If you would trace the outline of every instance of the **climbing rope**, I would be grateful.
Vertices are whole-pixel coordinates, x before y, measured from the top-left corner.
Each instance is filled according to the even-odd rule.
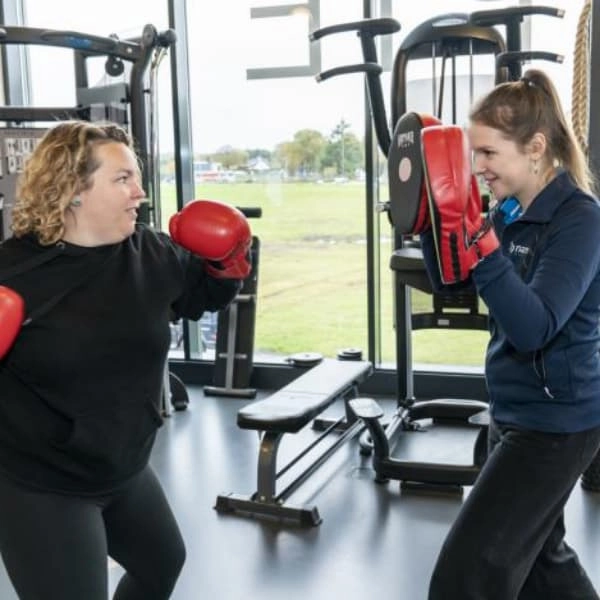
[[[589,102],[590,54],[590,37],[592,0],[585,0],[579,19],[576,34],[573,67],[571,114],[573,130],[578,141],[584,153],[588,155]]]

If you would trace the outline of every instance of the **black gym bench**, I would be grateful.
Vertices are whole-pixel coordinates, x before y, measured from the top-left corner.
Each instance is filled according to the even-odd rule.
[[[257,470],[257,491],[248,497],[232,494],[218,496],[215,508],[220,513],[237,513],[249,516],[269,518],[302,526],[316,526],[322,521],[316,506],[302,507],[286,505],[285,500],[346,441],[358,435],[364,426],[348,406],[348,401],[358,396],[358,387],[372,372],[371,362],[359,360],[339,360],[325,358],[319,363],[267,398],[250,403],[237,412],[237,425],[243,429],[257,430],[261,434]],[[333,422],[311,443],[284,467],[277,471],[277,451],[284,434],[298,433],[338,399],[344,399],[345,415]],[[334,430],[342,433],[329,445],[283,491],[277,492],[277,479],[289,470],[329,434]]]

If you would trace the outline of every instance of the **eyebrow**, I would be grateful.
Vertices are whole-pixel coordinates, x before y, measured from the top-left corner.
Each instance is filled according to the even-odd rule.
[[[119,168],[115,171],[114,175],[115,177],[119,177],[123,175],[125,175],[129,177],[136,176],[140,177],[142,172],[138,169]]]

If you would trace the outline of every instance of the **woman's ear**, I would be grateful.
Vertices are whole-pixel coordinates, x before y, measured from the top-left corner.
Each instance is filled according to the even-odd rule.
[[[527,150],[530,155],[532,160],[539,160],[543,157],[546,152],[547,147],[547,143],[546,136],[541,132],[536,132],[532,137],[530,141],[527,145]]]

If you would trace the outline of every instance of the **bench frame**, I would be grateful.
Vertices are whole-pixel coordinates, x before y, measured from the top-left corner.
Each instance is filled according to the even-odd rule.
[[[249,516],[269,518],[304,527],[318,525],[322,520],[316,506],[298,506],[286,504],[286,500],[330,457],[347,441],[355,437],[364,429],[364,425],[350,408],[349,401],[359,395],[358,386],[373,372],[371,363],[364,361],[343,361],[326,359],[267,398],[248,405],[238,412],[238,426],[245,429],[257,429],[260,435],[257,469],[257,490],[249,496],[233,494],[219,495],[214,508],[220,513],[236,513]],[[283,436],[287,433],[294,433],[301,430],[311,422],[316,415],[321,413],[338,399],[344,399],[344,415],[336,421],[332,421],[317,438],[300,451],[287,465],[277,471],[278,452]],[[277,481],[320,444],[334,431],[341,433],[332,444],[327,445],[284,489],[278,491]],[[255,407],[275,407],[279,400],[282,404],[280,422],[275,416],[270,424],[258,421],[254,427],[251,419],[242,418]],[[308,418],[301,422],[296,420],[293,426],[283,424],[286,419],[286,403],[296,395],[305,406]],[[313,400],[306,387],[314,383],[316,377],[325,378],[332,373],[336,376],[325,381]]]

